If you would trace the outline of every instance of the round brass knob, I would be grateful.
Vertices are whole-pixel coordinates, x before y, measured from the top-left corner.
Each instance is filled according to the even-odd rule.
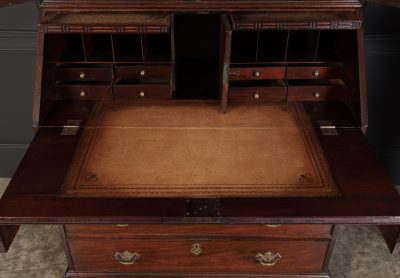
[[[86,92],[85,91],[81,91],[80,95],[83,97],[87,96],[86,95]]]
[[[316,77],[318,77],[320,73],[318,72],[320,71],[316,70],[313,72],[313,76]]]
[[[260,97],[258,93],[254,93],[254,99],[259,99],[259,97]]]
[[[254,77],[259,77],[260,76],[260,72],[256,71],[253,73]]]
[[[142,77],[145,76],[146,73],[145,70],[141,70],[140,73],[140,74]]]
[[[317,91],[313,93],[313,95],[315,98],[319,98],[320,96],[319,91],[318,93]]]
[[[79,79],[85,79],[85,73],[81,72],[83,73],[80,73],[79,77],[81,78]]]
[[[140,97],[145,97],[145,92],[143,91],[142,90],[139,94]]]

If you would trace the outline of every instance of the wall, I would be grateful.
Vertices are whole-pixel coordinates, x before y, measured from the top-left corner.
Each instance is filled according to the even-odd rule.
[[[0,177],[11,176],[28,145],[32,137],[31,121],[32,93],[34,74],[34,63],[36,19],[37,15],[35,1],[23,4],[0,9],[0,81],[3,88],[0,93]],[[369,3],[366,9],[366,51],[369,97],[370,128],[368,132],[368,141],[386,166],[394,182],[400,185],[400,134],[400,124],[395,120],[400,118],[400,93],[398,83],[399,76],[397,67],[400,63],[400,9],[390,8]]]

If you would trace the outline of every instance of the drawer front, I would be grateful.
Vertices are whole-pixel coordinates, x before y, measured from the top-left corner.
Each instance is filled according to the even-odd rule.
[[[55,72],[56,80],[61,81],[113,81],[112,68],[102,67],[98,68],[56,68]]]
[[[165,85],[148,84],[144,85],[115,85],[114,90],[115,100],[136,100],[157,99],[171,99],[171,89],[170,85]]]
[[[259,80],[280,79],[285,79],[285,75],[286,69],[285,67],[232,67],[229,71],[229,79],[232,80]]]
[[[115,68],[116,74],[116,80],[138,80],[159,79],[169,81],[171,77],[171,66],[119,66]]]
[[[228,100],[231,102],[277,102],[286,100],[286,87],[253,87],[239,88],[231,87],[229,90]]]
[[[290,80],[303,79],[328,79],[343,78],[344,76],[344,68],[342,67],[303,67],[289,66],[287,69],[286,79]]]
[[[130,225],[124,224],[115,225],[73,224],[65,225],[67,237],[98,238],[130,238],[162,236],[171,238],[176,237],[191,237],[195,236],[204,237],[211,237],[215,238],[220,237],[241,237],[264,238],[311,238],[328,239],[331,237],[332,225],[318,224],[291,224],[277,225],[255,224],[240,225],[224,224],[134,224]]]
[[[350,91],[346,87],[338,86],[288,86],[288,93],[287,100],[290,101],[336,101],[343,100],[349,95]]]
[[[267,241],[247,240],[243,241],[231,240],[125,240],[90,240],[70,239],[68,242],[76,271],[133,272],[210,272],[215,273],[222,272],[245,273],[317,273],[322,271],[322,267],[329,241]]]
[[[55,87],[56,95],[56,99],[64,99],[85,100],[113,100],[112,94],[111,85],[59,85]]]

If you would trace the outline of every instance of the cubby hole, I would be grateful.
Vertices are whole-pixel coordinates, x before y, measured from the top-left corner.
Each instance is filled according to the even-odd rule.
[[[231,63],[255,63],[257,60],[258,36],[258,31],[236,31],[232,33],[231,52]]]
[[[83,38],[85,50],[85,56],[87,61],[93,61],[100,62],[98,61],[106,62],[113,61],[113,55],[112,46],[111,35],[107,34],[83,34]]]
[[[325,62],[342,62],[351,60],[355,59],[357,51],[357,36],[355,30],[324,30],[320,32],[319,45],[317,55],[317,60]]]
[[[286,59],[286,49],[288,37],[288,31],[259,31],[258,53],[257,62],[284,62]]]
[[[80,62],[84,61],[84,50],[82,38],[82,34],[46,34],[45,40],[44,51],[44,60],[50,62]]]
[[[113,43],[113,47],[115,59],[116,62],[143,62],[142,45],[142,40],[140,34],[123,34],[125,35],[114,34],[112,37]]]
[[[289,31],[288,47],[287,54],[287,62],[311,62],[316,60],[316,57],[320,32],[319,31],[301,30]]]
[[[171,38],[170,34],[142,34],[143,48],[144,60],[147,62],[171,62]]]

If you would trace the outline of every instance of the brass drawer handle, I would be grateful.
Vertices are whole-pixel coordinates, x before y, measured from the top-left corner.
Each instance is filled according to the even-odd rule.
[[[320,93],[317,91],[316,90],[313,94],[313,95],[315,98],[319,98],[320,97]]]
[[[139,95],[141,98],[145,97],[145,92],[143,91],[142,90],[139,94]]]
[[[81,72],[83,73],[80,73],[79,77],[81,78],[79,79],[85,79],[86,75],[85,77],[85,73]]]
[[[265,253],[258,253],[256,256],[257,261],[262,265],[265,266],[272,266],[274,265],[280,261],[282,257],[279,253],[273,253],[269,251]]]
[[[134,264],[139,260],[140,256],[139,254],[135,252],[123,251],[122,253],[118,252],[115,253],[114,258],[120,263],[125,265],[129,265]]]
[[[254,93],[253,97],[255,98],[253,99],[257,99],[255,100],[259,99],[260,95],[259,97],[259,93]]]
[[[318,77],[320,73],[318,72],[320,71],[317,70],[313,71],[313,75],[314,77]]]
[[[255,77],[260,77],[260,72],[256,71],[253,73],[254,78]]]
[[[141,70],[140,72],[140,76],[144,77],[146,73],[146,71],[145,70]]]
[[[80,93],[81,97],[85,97],[86,96],[86,92],[85,91],[81,91]]]
[[[203,253],[201,252],[203,251],[200,244],[198,243],[196,243],[192,245],[191,253],[195,254],[194,255],[198,256]]]
[[[125,227],[129,226],[129,224],[116,224],[117,227]]]
[[[266,227],[272,228],[276,228],[281,226],[281,224],[267,224]]]

